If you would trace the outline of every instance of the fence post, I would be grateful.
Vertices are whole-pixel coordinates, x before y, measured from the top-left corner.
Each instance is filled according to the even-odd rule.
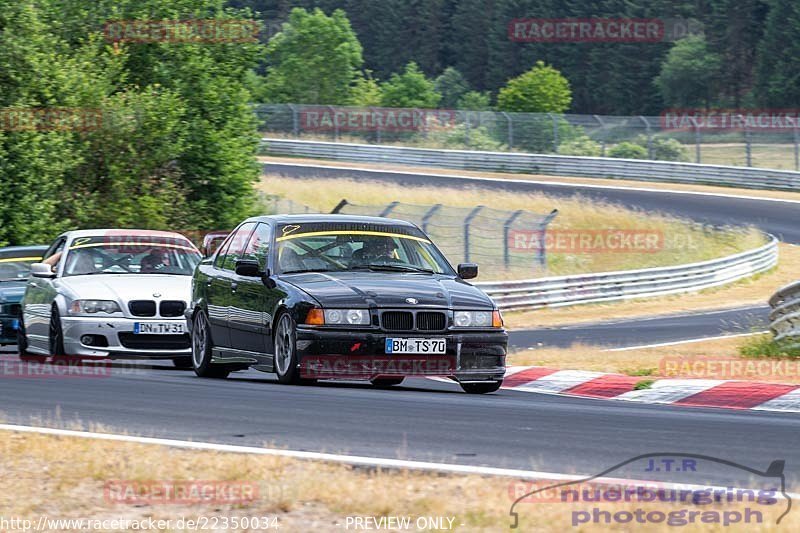
[[[472,221],[479,213],[485,206],[479,205],[470,211],[464,221],[464,255],[465,259],[464,262],[470,262],[470,225]]]
[[[752,167],[752,152],[751,133],[749,127],[745,126],[745,143],[746,167]]]
[[[373,114],[372,119],[372,123],[376,124],[376,141],[379,145],[382,140],[382,133],[381,126],[382,116],[380,121],[375,119],[378,119],[378,115],[376,112],[374,107],[368,107],[369,111]]]
[[[509,236],[510,228],[514,222],[523,212],[523,210],[517,210],[504,222],[503,231],[504,253],[504,264],[507,270],[510,266]]]
[[[501,112],[504,117],[506,118],[507,122],[507,145],[510,152],[513,147],[513,122],[511,116],[506,112]]]
[[[537,253],[539,265],[542,269],[546,269],[546,234],[548,226],[557,215],[559,211],[558,209],[554,209],[540,222],[539,234],[541,246]]]
[[[342,199],[333,209],[330,214],[336,214],[340,213],[341,209],[343,209],[347,204],[348,206],[348,202],[346,199]]]
[[[423,216],[421,220],[423,232],[427,234],[428,223],[430,219],[442,206],[442,204],[436,204],[430,208]]]
[[[332,119],[334,124],[334,140],[338,140],[339,138],[339,126],[338,121],[336,116],[336,112],[333,106],[329,105],[330,106],[325,106],[330,110]]]
[[[600,142],[601,146],[601,156],[605,157],[606,155],[605,127],[605,123],[600,116],[595,114],[593,117],[600,125],[601,130],[603,134]]]
[[[470,147],[471,145],[470,132],[471,127],[470,124],[469,111],[464,111],[465,119],[465,143],[466,147]]]
[[[377,216],[382,217],[386,217],[393,209],[398,206],[400,202],[396,201],[394,201],[387,205],[387,207]]]
[[[701,136],[699,123],[697,121],[694,117],[689,117],[694,125],[695,131],[696,156],[696,163],[701,163],[701,150],[700,145],[702,140]]]
[[[299,137],[299,119],[297,110],[295,105],[289,103],[289,107],[292,113],[293,133],[294,137]]]
[[[650,123],[645,116],[642,116],[637,117],[645,123],[647,140],[648,154],[648,158],[652,160],[654,159],[653,140],[652,132]]]
[[[798,125],[795,121],[794,130],[794,144],[795,166],[795,170],[800,172],[800,130],[798,130]]]
[[[556,118],[552,113],[547,113],[547,116],[551,118],[553,122],[553,148],[554,152],[558,152],[559,140],[558,123]]]

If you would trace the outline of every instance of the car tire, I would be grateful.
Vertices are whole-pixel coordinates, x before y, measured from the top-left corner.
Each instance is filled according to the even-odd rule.
[[[276,321],[273,336],[274,357],[273,366],[279,382],[283,384],[296,384],[307,383],[314,380],[301,380],[296,349],[296,325],[289,313],[284,311],[278,317]]]
[[[468,394],[485,394],[495,392],[501,387],[503,381],[493,381],[495,382],[475,383],[461,383],[460,385],[463,391]]]
[[[66,357],[64,346],[64,342],[63,331],[59,311],[57,306],[53,305],[50,318],[49,329],[49,352],[52,357],[57,358],[62,358]]]
[[[404,381],[404,377],[398,377],[396,378],[378,378],[370,380],[373,386],[377,388],[389,388],[400,384]]]
[[[18,356],[20,360],[30,362],[44,363],[47,359],[47,356],[37,355],[28,352],[28,344],[21,313],[18,319],[19,326],[17,330],[17,344]]]
[[[222,379],[227,378],[231,370],[227,367],[223,365],[216,365],[211,362],[213,349],[213,343],[210,330],[210,324],[205,312],[201,310],[195,314],[193,319],[192,336],[192,354],[191,358],[192,362],[192,367],[196,375],[200,377]]]
[[[172,359],[173,364],[176,368],[181,369],[193,369],[193,358],[190,356],[186,356],[184,357],[177,357]]]

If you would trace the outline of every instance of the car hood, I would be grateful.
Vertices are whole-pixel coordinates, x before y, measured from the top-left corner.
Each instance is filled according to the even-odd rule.
[[[25,291],[27,280],[22,280],[18,281],[6,281],[0,282],[0,303],[18,303],[21,301]]]
[[[86,276],[72,276],[60,279],[57,283],[60,289],[73,299],[112,299],[123,302],[132,300],[153,299],[189,301],[191,293],[191,276],[147,274],[142,275],[132,274],[105,274]]]
[[[483,292],[460,279],[450,276],[408,273],[366,272],[343,272],[341,273],[310,273],[283,275],[281,279],[301,289],[320,302],[323,307],[339,307],[373,305],[380,307],[404,307],[410,305],[458,308],[484,308],[493,306],[491,299]],[[417,303],[411,304],[405,300],[412,297]]]

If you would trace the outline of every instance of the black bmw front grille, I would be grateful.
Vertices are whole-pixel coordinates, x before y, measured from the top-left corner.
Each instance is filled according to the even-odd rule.
[[[134,300],[129,302],[129,310],[134,316],[141,317],[152,317],[156,315],[156,305],[155,301],[149,300]]]
[[[416,329],[424,331],[437,331],[444,330],[446,326],[446,315],[442,312],[437,312],[421,311],[416,314]]]
[[[179,317],[183,315],[186,306],[184,302],[180,301],[173,301],[165,300],[160,303],[159,312],[161,317]]]
[[[420,311],[416,312],[406,311],[384,311],[381,316],[382,329],[389,331],[441,331],[446,329],[447,318],[445,313],[440,311]]]
[[[132,349],[155,350],[173,350],[188,349],[190,346],[190,338],[188,334],[172,335],[159,335],[137,334],[126,332],[118,333],[120,342],[125,348]]]
[[[387,311],[382,314],[382,327],[387,330],[396,331],[408,331],[413,329],[414,325],[413,313],[406,311]]]

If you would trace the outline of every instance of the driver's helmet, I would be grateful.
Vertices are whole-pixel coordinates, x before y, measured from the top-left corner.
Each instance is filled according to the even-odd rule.
[[[393,238],[387,237],[372,237],[364,242],[362,255],[363,259],[368,260],[383,258],[390,258],[394,256],[394,252],[397,250],[397,246]]]

